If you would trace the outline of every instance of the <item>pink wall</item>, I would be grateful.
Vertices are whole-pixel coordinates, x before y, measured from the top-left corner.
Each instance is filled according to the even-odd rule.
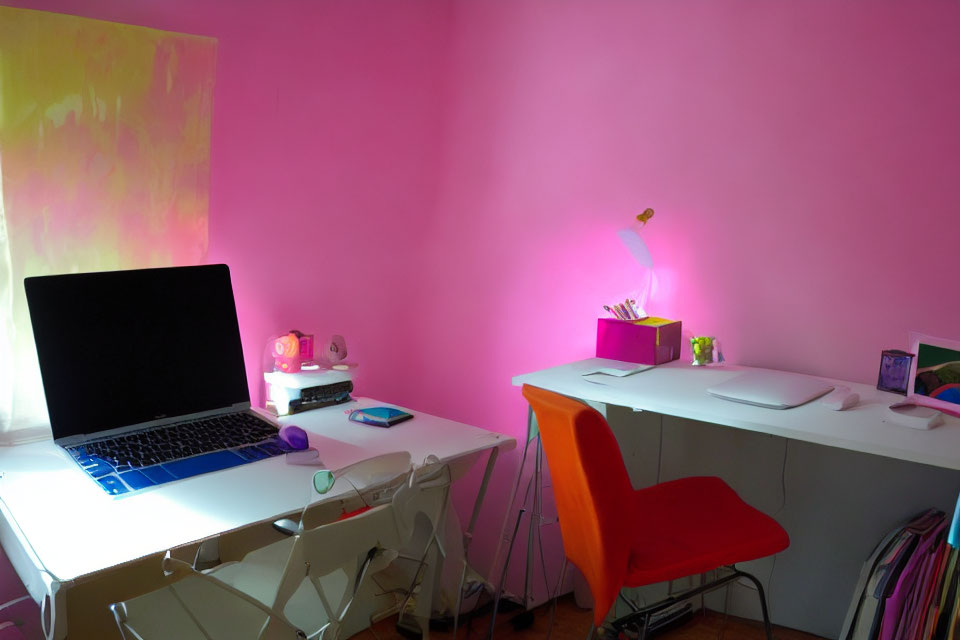
[[[720,336],[730,361],[873,383],[882,348],[907,347],[908,330],[960,338],[960,298],[957,294],[960,194],[960,5],[946,2],[749,2],[521,1],[456,3],[452,38],[451,89],[446,105],[438,204],[424,234],[432,240],[422,259],[417,343],[424,346],[415,370],[436,388],[409,403],[432,412],[520,435],[526,406],[509,381],[512,375],[593,355],[595,320],[602,306],[636,287],[641,273],[614,234],[648,205],[658,212],[644,233],[658,268],[660,286],[649,311],[683,320],[686,330]]]
[[[439,201],[429,227],[430,249],[423,256],[422,342],[429,344],[421,365],[459,394],[438,394],[431,407],[485,424],[513,423],[519,395],[507,387],[509,375],[591,354],[595,318],[605,302],[634,287],[640,272],[613,233],[647,205],[658,211],[644,233],[658,267],[660,286],[650,311],[682,319],[686,329],[719,335],[733,361],[869,382],[875,379],[882,348],[905,347],[908,329],[957,337],[960,300],[956,288],[960,159],[960,8],[954,3],[811,3],[522,2],[456,4],[452,92],[446,105]],[[457,323],[448,323],[442,311],[458,299]]]
[[[408,302],[418,285],[409,272],[409,258],[423,242],[420,223],[432,207],[437,170],[440,99],[449,25],[449,9],[427,3],[400,4],[383,0],[232,2],[177,0],[151,3],[99,0],[84,3],[81,11],[70,0],[14,0],[5,4],[217,37],[218,47],[211,156],[210,246],[208,260],[231,265],[253,400],[260,398],[261,355],[268,336],[293,328],[346,336],[352,360],[362,363],[359,392],[399,402],[408,398],[414,378],[395,374],[405,369],[413,320]]]
[[[219,37],[213,133],[210,259],[232,264],[250,377],[256,394],[261,345],[269,334],[292,327],[344,333],[363,369],[359,392],[496,430],[521,434],[526,411],[511,375],[592,355],[595,319],[604,304],[635,288],[640,273],[614,234],[647,205],[658,212],[644,234],[657,264],[660,286],[649,311],[682,319],[687,329],[719,336],[731,361],[871,382],[883,347],[905,347],[907,330],[959,337],[960,302],[956,287],[960,157],[960,5],[939,0],[912,2],[617,1],[406,2],[330,1],[130,3],[120,0],[86,2],[84,15]],[[74,12],[68,0],[37,0],[30,7]],[[489,558],[493,535],[478,543],[481,558]],[[494,498],[486,522],[498,523]]]
[[[260,375],[259,354],[268,335],[299,326],[323,336],[344,333],[353,360],[362,363],[358,392],[401,401],[408,394],[410,379],[403,374],[412,319],[406,303],[417,285],[406,264],[420,243],[419,222],[432,205],[430,187],[435,179],[440,78],[447,21],[444,12],[383,2],[285,3],[282,13],[264,32],[221,35],[212,159],[211,260],[232,264],[251,381]]]

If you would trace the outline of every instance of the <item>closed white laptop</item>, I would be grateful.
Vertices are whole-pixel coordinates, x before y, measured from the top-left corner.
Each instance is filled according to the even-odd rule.
[[[708,394],[727,400],[775,409],[785,409],[801,405],[825,394],[834,389],[833,385],[816,378],[775,371],[749,371],[707,389]]]

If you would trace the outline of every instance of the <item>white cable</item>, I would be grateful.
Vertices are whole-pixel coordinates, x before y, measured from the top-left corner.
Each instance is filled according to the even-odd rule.
[[[23,601],[32,599],[30,595],[26,595],[9,601],[0,605],[0,611],[2,611],[8,607],[9,607]]]

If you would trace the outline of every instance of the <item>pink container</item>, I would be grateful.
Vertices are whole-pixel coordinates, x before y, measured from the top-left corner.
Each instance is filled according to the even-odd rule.
[[[643,320],[622,320],[611,318],[598,318],[596,357],[651,365],[660,364],[680,358],[681,322],[661,318],[649,317]]]

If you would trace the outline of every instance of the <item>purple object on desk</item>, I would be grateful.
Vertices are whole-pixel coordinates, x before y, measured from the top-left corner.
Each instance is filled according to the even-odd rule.
[[[307,433],[302,429],[293,425],[286,425],[281,428],[279,434],[282,439],[291,447],[296,450],[304,450],[309,447]]]

